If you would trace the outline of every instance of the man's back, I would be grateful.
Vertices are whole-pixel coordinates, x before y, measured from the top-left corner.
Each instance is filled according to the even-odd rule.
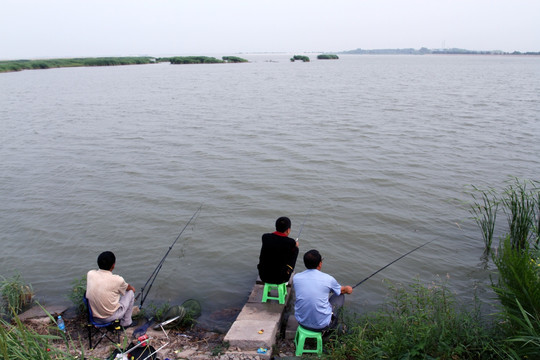
[[[295,309],[295,316],[299,323],[309,328],[316,329],[321,329],[325,327],[330,323],[332,312],[332,307],[329,301],[329,295],[332,291],[338,296],[341,292],[341,285],[331,276],[316,269],[308,269],[294,276],[293,282],[296,296]]]
[[[90,270],[87,275],[87,287],[86,294],[95,317],[102,318],[106,318],[110,316],[118,309],[120,296],[125,294],[126,289],[128,285],[121,276],[111,273],[111,271],[99,269],[101,270]]]
[[[272,283],[282,283],[288,281],[295,265],[298,252],[295,240],[281,233],[275,232],[262,235],[262,245],[259,260],[258,268],[260,277],[263,282]]]

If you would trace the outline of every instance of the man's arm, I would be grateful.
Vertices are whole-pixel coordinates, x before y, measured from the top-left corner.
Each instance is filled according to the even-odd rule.
[[[354,289],[350,286],[341,286],[341,294],[352,294],[353,290]]]
[[[129,283],[126,289],[126,291],[132,290],[135,294],[136,291],[134,287],[131,285]]]

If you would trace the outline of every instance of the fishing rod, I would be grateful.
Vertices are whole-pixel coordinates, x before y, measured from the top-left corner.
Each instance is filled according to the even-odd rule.
[[[201,204],[197,210],[186,224],[169,248],[148,279],[144,286],[142,287],[140,292],[135,299],[136,300],[142,295],[143,295],[140,302],[140,308],[142,308],[144,302],[158,274],[161,269],[164,262],[166,258],[175,244],[181,236],[184,231],[200,211],[203,205]],[[149,285],[148,289],[145,294],[144,291],[147,285]]]
[[[298,240],[303,229],[305,223],[308,218],[311,214],[313,206],[312,204],[308,212],[305,216],[299,231],[298,235],[296,239],[298,242]]]
[[[417,247],[403,255],[386,265],[370,275],[358,283],[354,286],[353,285],[353,289],[355,288],[375,275],[399,260],[415,251],[428,244],[434,241],[436,239],[429,241]]]

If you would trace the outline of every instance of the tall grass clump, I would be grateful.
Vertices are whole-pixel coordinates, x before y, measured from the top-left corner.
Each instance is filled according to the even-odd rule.
[[[510,184],[505,190],[504,197],[502,198],[503,208],[507,215],[510,239],[514,248],[523,250],[528,244],[529,239],[533,238],[534,243],[538,245],[537,231],[533,230],[536,223],[536,211],[538,207],[537,200],[540,195],[538,188],[528,189],[527,185],[535,185],[534,183],[522,182],[516,180],[514,184]]]
[[[19,274],[16,274],[10,278],[1,277],[0,286],[0,290],[2,302],[2,310],[7,316],[11,312],[17,314],[21,312],[25,306],[29,305],[32,301],[33,295],[34,297],[32,286],[24,281]]]
[[[83,352],[72,347],[64,336],[45,334],[40,334],[24,325],[16,315],[13,317],[14,325],[0,318],[0,358],[7,360],[24,359],[40,359],[44,360],[55,359],[72,360],[84,358],[84,354],[77,354]],[[53,342],[58,340],[66,342],[67,346],[66,350],[61,350],[54,346]],[[71,349],[77,355],[70,354]]]
[[[480,228],[484,242],[484,258],[487,259],[491,252],[496,220],[499,204],[494,190],[482,191],[475,187],[473,188],[480,193],[480,200],[474,192],[472,195],[474,202],[471,206],[470,212],[473,214],[473,218]]]
[[[407,287],[390,286],[391,298],[379,311],[363,315],[359,315],[347,321],[349,330],[346,334],[325,343],[329,359],[482,359],[492,359],[494,353],[492,344],[498,340],[497,334],[491,330],[491,326],[482,322],[478,305],[476,300],[473,309],[467,309],[456,301],[455,297],[440,279],[429,285],[422,285],[417,281]]]
[[[492,287],[500,302],[501,329],[507,338],[505,357],[518,359],[522,356],[540,358],[540,351],[537,345],[540,341],[540,272],[539,261],[540,196],[540,189],[535,181],[520,180],[516,178],[503,189],[499,196],[495,191],[480,191],[483,200],[483,206],[477,202],[472,206],[472,212],[477,214],[477,223],[485,235],[488,231],[484,225],[494,226],[497,209],[501,208],[507,218],[507,231],[499,240],[497,251],[490,255],[497,269],[497,273],[492,280]]]
[[[483,190],[473,186],[474,191],[471,195],[473,198],[473,202],[470,207],[470,212],[473,214],[473,218],[481,230],[485,245],[485,249],[484,254],[489,255],[491,250],[495,227],[497,219],[497,214],[501,211],[506,215],[507,223],[507,231],[513,248],[522,249],[529,243],[531,243],[538,247],[540,239],[540,189],[536,181],[522,180],[515,178],[498,194],[495,189]]]
[[[86,292],[86,274],[82,278],[76,279],[72,281],[72,287],[71,291],[68,295],[68,297],[73,303],[78,314],[85,314],[86,308],[83,301],[83,297]]]
[[[494,283],[493,288],[502,305],[500,314],[504,321],[502,327],[510,347],[520,356],[530,356],[534,354],[540,358],[540,320],[540,272],[538,250],[526,243],[523,249],[516,249],[509,234],[500,244],[497,254],[492,257],[498,269],[498,278]]]

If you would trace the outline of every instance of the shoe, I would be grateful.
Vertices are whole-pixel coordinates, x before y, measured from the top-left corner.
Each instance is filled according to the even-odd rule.
[[[125,330],[131,327],[135,327],[137,324],[137,323],[133,321],[131,324],[124,326],[121,327]]]

